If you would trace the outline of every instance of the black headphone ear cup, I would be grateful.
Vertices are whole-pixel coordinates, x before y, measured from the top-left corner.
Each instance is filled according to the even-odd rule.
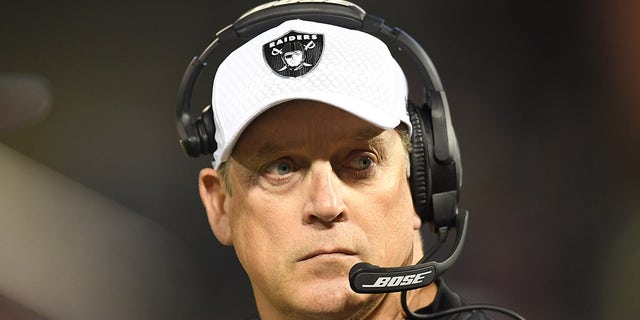
[[[410,103],[407,108],[412,127],[411,143],[412,147],[410,155],[410,185],[414,207],[416,211],[423,221],[429,222],[433,221],[430,208],[430,202],[432,189],[431,180],[431,173],[429,163],[429,152],[430,130],[425,125],[419,109]]]
[[[200,143],[200,154],[212,154],[216,148],[215,135],[215,126],[213,118],[213,112],[211,106],[207,106],[202,112],[202,113],[196,120],[196,125]]]

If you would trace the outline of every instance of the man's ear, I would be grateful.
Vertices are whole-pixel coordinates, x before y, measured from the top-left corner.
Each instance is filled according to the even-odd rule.
[[[233,245],[228,212],[225,211],[224,203],[228,195],[222,181],[219,171],[211,168],[205,168],[200,171],[199,178],[199,190],[200,196],[207,213],[209,223],[212,230],[218,241],[225,245]]]
[[[416,212],[413,217],[413,229],[416,230],[420,230],[420,229],[422,225],[422,220],[418,214]]]

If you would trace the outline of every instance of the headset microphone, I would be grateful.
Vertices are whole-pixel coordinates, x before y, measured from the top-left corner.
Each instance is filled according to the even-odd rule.
[[[466,235],[466,228],[469,214],[465,211],[459,214],[456,229],[457,231],[454,251],[445,261],[441,262],[429,261],[431,262],[423,262],[424,258],[417,264],[412,266],[398,267],[380,267],[364,262],[359,263],[353,266],[350,271],[349,278],[350,285],[353,290],[358,293],[383,293],[404,291],[415,289],[426,286],[445,273],[456,261],[461,253]]]
[[[408,319],[416,320],[425,319],[435,319],[458,313],[480,310],[487,310],[503,314],[517,320],[525,320],[524,317],[508,309],[486,304],[474,304],[451,308],[440,312],[427,314],[413,312],[409,307],[407,301],[407,291],[424,287],[430,284],[436,279],[444,274],[456,261],[460,255],[465,240],[468,220],[468,211],[463,211],[458,214],[456,226],[456,237],[454,250],[448,258],[441,262],[425,261],[439,246],[440,242],[445,240],[445,237],[439,237],[435,250],[428,253],[415,265],[402,267],[379,267],[366,262],[358,263],[351,268],[349,275],[350,286],[354,292],[374,294],[397,292],[401,292],[401,305]]]

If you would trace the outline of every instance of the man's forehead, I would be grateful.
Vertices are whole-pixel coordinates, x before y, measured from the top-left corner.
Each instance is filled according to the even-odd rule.
[[[255,150],[256,153],[263,153],[261,154],[283,152],[289,149],[303,147],[308,144],[309,140],[307,137],[299,136],[291,136],[290,139],[283,139],[274,136],[272,140],[270,136],[265,136],[262,142]],[[353,133],[352,135],[344,134],[336,135],[330,138],[326,137],[326,143],[338,144],[343,143],[362,142],[379,144],[385,142],[381,135],[384,131],[383,129],[369,127],[367,128],[361,128]]]
[[[352,136],[343,136],[335,140],[326,140],[323,148],[318,148],[308,143],[308,140],[300,139],[294,139],[285,141],[277,139],[266,139],[255,144],[254,148],[244,145],[233,152],[231,158],[237,162],[242,163],[244,167],[254,167],[259,166],[269,161],[288,156],[304,154],[320,158],[331,158],[334,152],[340,152],[354,148],[359,149],[372,148],[384,153],[388,152],[392,134],[394,130],[372,130],[364,129]]]
[[[293,134],[298,130],[293,130],[288,134],[282,130],[278,130],[273,134],[260,134],[256,132],[249,137],[240,140],[235,148],[242,150],[243,153],[248,151],[260,155],[284,153],[292,150],[312,147],[319,144],[336,146],[355,143],[380,145],[385,143],[385,138],[382,136],[385,130],[371,125],[352,129],[346,128],[337,132],[331,132],[315,130],[315,133],[301,134]],[[302,132],[306,128],[301,128],[298,132]]]

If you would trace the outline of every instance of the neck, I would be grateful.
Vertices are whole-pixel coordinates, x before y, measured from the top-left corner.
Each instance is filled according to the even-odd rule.
[[[401,305],[401,293],[392,293],[390,294],[386,294],[384,298],[378,306],[370,314],[365,317],[367,319],[405,319],[407,315],[403,312]],[[427,306],[433,302],[437,293],[437,287],[435,283],[433,283],[425,287],[407,292],[407,304],[411,310],[416,310]],[[362,318],[353,318],[357,320]]]

